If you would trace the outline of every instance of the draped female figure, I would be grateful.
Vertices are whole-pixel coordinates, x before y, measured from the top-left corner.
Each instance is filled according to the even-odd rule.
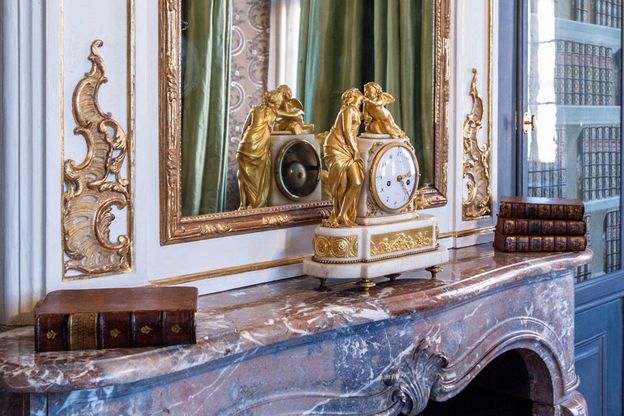
[[[357,205],[364,178],[364,169],[363,162],[359,154],[357,144],[357,137],[361,122],[361,115],[360,108],[363,98],[362,93],[356,88],[352,88],[342,93],[342,105],[335,122],[325,140],[324,147],[324,152],[328,173],[328,179],[333,197],[333,209],[328,219],[322,224],[329,227],[351,227],[355,222]]]
[[[270,185],[271,169],[270,135],[277,117],[290,118],[298,118],[302,111],[287,112],[280,110],[283,100],[281,92],[275,91],[265,92],[262,104],[253,108],[250,112],[244,125],[242,138],[237,151],[238,171],[237,176],[240,195],[240,204],[239,209],[245,209],[265,207],[267,204]]]

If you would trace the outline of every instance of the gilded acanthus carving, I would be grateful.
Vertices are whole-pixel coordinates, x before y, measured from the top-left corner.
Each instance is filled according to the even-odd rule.
[[[411,250],[417,248],[429,246],[433,244],[433,237],[434,231],[432,227],[426,227],[400,232],[395,232],[376,235],[371,235],[370,246],[370,252],[371,256],[377,256]]]
[[[126,272],[132,270],[132,200],[129,153],[130,145],[123,129],[110,113],[103,113],[99,107],[97,97],[100,86],[107,81],[102,58],[96,50],[104,44],[100,39],[91,44],[91,53],[88,58],[92,65],[91,69],[77,85],[73,93],[72,110],[76,126],[74,133],[84,136],[87,150],[85,159],[80,164],[70,159],[64,161],[64,185],[62,219],[64,250],[64,277],[73,277],[77,275],[67,275],[72,270],[80,273],[76,276]],[[116,220],[112,209],[125,210],[126,223],[125,232],[119,235],[114,242],[110,239],[111,224]]]
[[[479,219],[491,215],[491,196],[490,161],[491,149],[490,132],[487,133],[485,143],[481,146],[478,140],[478,134],[482,127],[484,108],[482,99],[477,89],[477,70],[473,68],[473,76],[470,89],[470,94],[473,100],[473,106],[471,111],[467,116],[462,127],[463,147],[463,177],[467,193],[464,197],[462,205],[463,219],[468,220]]]
[[[284,226],[289,224],[292,219],[293,218],[289,215],[285,214],[281,215],[278,215],[266,216],[262,218],[262,221],[263,225],[276,226]]]

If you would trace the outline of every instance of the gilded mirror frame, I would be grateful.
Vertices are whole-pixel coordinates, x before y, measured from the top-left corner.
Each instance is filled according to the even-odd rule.
[[[182,80],[180,47],[181,43],[181,0],[159,0],[159,92],[160,238],[162,245],[178,243],[270,229],[314,223],[328,216],[331,209],[331,202],[325,201],[210,214],[191,216],[182,216],[181,203],[181,137],[182,106],[181,91]],[[450,0],[434,0],[435,5],[434,52],[434,163],[433,184],[420,189],[418,200],[419,208],[439,207],[447,203],[449,78],[450,10]]]

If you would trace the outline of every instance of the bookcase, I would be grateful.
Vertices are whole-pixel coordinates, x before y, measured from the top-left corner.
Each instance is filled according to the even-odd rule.
[[[552,2],[532,0],[530,6],[527,56],[528,80],[526,91],[529,112],[537,117],[537,126],[529,135],[526,153],[524,194],[531,196],[580,198],[585,202],[588,244],[595,253],[592,263],[577,269],[577,281],[585,281],[620,269],[621,247],[620,231],[621,149],[621,52],[622,0],[554,0],[554,9]]]

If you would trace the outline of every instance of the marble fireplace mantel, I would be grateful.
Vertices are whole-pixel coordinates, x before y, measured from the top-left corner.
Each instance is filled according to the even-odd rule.
[[[488,244],[451,251],[451,260],[435,281],[425,271],[408,273],[392,283],[378,278],[378,285],[367,294],[354,288],[352,283],[331,285],[330,292],[316,292],[317,281],[303,277],[200,297],[197,319],[197,345],[158,348],[49,353],[33,353],[33,327],[18,328],[0,334],[0,413],[5,414],[206,414],[419,414],[430,400],[443,402],[457,395],[493,360],[513,350],[527,367],[529,384],[517,391],[532,403],[533,415],[586,415],[584,398],[576,391],[579,382],[574,369],[574,302],[573,269],[590,261],[592,252],[549,254],[507,254],[494,252]]]

